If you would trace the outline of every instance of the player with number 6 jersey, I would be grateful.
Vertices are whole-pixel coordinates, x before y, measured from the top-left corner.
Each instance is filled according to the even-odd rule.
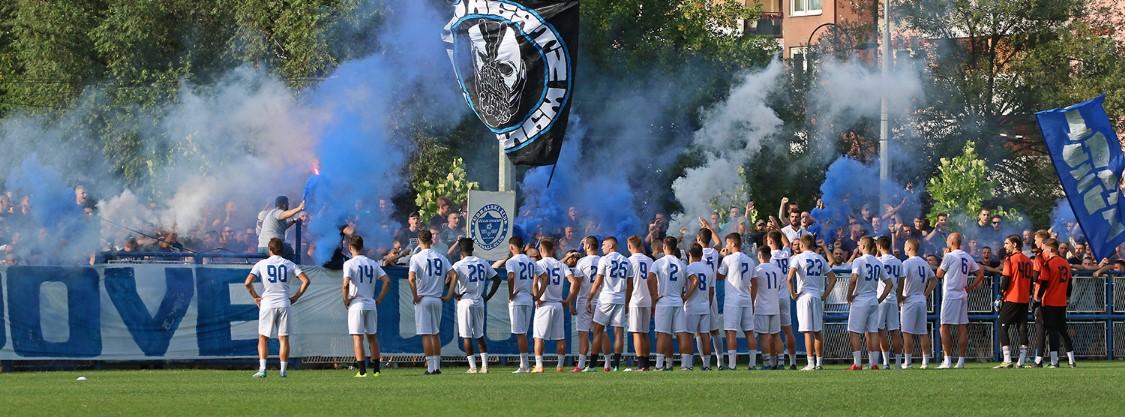
[[[267,347],[269,338],[276,333],[280,343],[280,370],[279,375],[283,378],[287,376],[287,364],[289,353],[289,336],[288,321],[291,304],[296,303],[309,286],[309,278],[295,263],[281,257],[284,245],[281,239],[273,238],[268,242],[268,250],[270,257],[256,263],[243,284],[259,309],[259,335],[258,342],[259,364],[258,372],[252,375],[256,378],[266,378]],[[289,284],[294,277],[300,279],[301,284],[296,293],[291,296]],[[253,285],[256,280],[261,280],[263,292],[260,297]]]
[[[953,329],[955,325],[958,332],[958,345],[959,358],[955,368],[964,368],[964,361],[968,348],[968,293],[983,283],[983,272],[971,255],[960,249],[962,242],[962,234],[954,232],[947,237],[947,244],[948,252],[945,256],[936,274],[936,278],[943,281],[942,301],[940,322],[941,339],[944,357],[939,369],[947,369],[951,368]],[[968,283],[969,275],[975,273],[977,278],[972,284]]]

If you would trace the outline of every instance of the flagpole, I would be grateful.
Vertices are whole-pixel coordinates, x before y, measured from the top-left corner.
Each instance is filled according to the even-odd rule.
[[[501,144],[497,141],[498,147],[498,192],[512,191],[514,183],[514,177],[515,169],[514,165],[508,158]]]

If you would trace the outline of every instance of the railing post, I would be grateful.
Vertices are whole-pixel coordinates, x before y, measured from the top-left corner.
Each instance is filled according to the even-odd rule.
[[[301,263],[302,241],[302,229],[303,223],[300,219],[295,222],[296,229],[295,234],[294,263],[300,265]]]
[[[1106,275],[1105,282],[1105,306],[1106,336],[1107,360],[1114,360],[1114,320],[1113,318],[1115,313],[1114,283],[1116,274],[1111,273]]]

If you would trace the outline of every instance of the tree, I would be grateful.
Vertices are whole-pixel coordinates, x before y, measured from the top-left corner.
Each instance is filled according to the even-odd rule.
[[[454,157],[446,175],[440,178],[432,179],[421,179],[417,178],[413,188],[416,190],[415,203],[423,219],[428,218],[437,213],[438,198],[446,197],[456,205],[461,205],[467,202],[468,191],[479,188],[479,183],[467,181],[463,160],[459,157]]]
[[[930,178],[927,190],[930,194],[933,203],[928,217],[931,222],[935,222],[939,214],[949,214],[950,221],[956,226],[966,226],[956,224],[957,218],[971,218],[984,207],[984,203],[994,198],[997,184],[990,176],[990,170],[985,161],[976,153],[975,141],[967,141],[961,154],[952,158],[941,158],[938,169],[938,174]],[[991,211],[995,214],[1010,220],[1019,220],[1023,218],[1020,213],[997,206]]]

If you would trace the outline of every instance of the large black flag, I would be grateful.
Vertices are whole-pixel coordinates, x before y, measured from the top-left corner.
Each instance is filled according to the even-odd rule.
[[[494,132],[511,161],[516,164],[533,166],[552,165],[557,161],[565,133],[573,90],[579,23],[579,0],[454,0],[453,5],[453,18],[446,27],[444,37],[452,64],[463,95],[470,107],[487,127]]]

